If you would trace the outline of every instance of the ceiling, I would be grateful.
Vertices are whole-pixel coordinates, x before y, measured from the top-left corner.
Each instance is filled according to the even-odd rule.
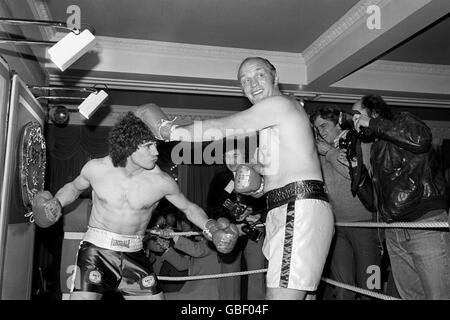
[[[265,56],[277,67],[282,88],[289,93],[317,101],[350,102],[369,92],[383,94],[392,104],[450,109],[450,1],[446,0],[201,0],[30,0],[21,5],[15,0],[6,0],[12,14],[22,18],[46,20],[67,21],[70,17],[69,7],[74,5],[80,8],[82,27],[93,28],[97,41],[96,48],[84,55],[67,70],[61,73],[45,56],[37,56],[38,60],[43,61],[51,85],[91,86],[101,82],[113,90],[140,92],[161,92],[243,96],[235,77],[236,69],[242,59],[248,56]],[[379,8],[380,28],[370,29],[367,22],[373,15],[370,6]],[[40,30],[42,37],[51,40],[59,40],[65,34]],[[19,6],[28,8],[21,11]]]
[[[317,0],[313,1],[279,0],[255,0],[251,1],[233,0],[126,0],[77,0],[48,0],[47,4],[54,19],[65,21],[67,16],[66,8],[75,3],[81,8],[82,22],[94,25],[96,35],[103,36],[216,46],[291,52],[301,52],[351,8],[359,0]]]
[[[382,57],[382,59],[387,60],[420,63],[444,65],[450,65],[450,17],[447,13],[445,17],[437,21],[428,27],[422,30],[406,41],[399,44],[391,51]]]

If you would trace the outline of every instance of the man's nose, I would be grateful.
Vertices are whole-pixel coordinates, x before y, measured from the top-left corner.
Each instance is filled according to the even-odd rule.
[[[257,80],[258,79],[253,78],[252,77],[250,81],[251,87],[254,87],[258,85],[259,84]]]

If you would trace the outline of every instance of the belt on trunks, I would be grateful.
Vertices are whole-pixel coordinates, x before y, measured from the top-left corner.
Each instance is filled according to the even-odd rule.
[[[99,247],[115,251],[126,252],[135,252],[141,250],[143,247],[143,235],[123,235],[92,227],[88,227],[88,229],[83,238],[83,240],[91,243]]]
[[[270,210],[296,200],[305,199],[311,199],[322,200],[328,202],[329,201],[325,186],[323,182],[318,180],[301,180],[286,185],[286,186],[268,191],[266,194],[267,204],[267,209]]]

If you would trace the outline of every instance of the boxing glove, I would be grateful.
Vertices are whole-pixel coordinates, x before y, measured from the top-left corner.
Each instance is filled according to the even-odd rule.
[[[33,215],[35,224],[42,228],[46,228],[52,225],[58,221],[62,214],[62,206],[59,200],[53,197],[49,191],[42,191],[37,193],[33,199],[32,204]]]
[[[172,132],[176,127],[173,123],[174,119],[170,121],[166,114],[162,111],[160,107],[155,104],[148,104],[138,108],[134,113],[138,117],[148,126],[157,139],[166,141],[170,141],[170,136]]]
[[[248,193],[258,193],[262,192],[264,187],[263,178],[257,171],[247,164],[242,164],[237,167],[235,178],[234,188],[237,193],[247,194]]]
[[[239,231],[235,224],[230,223],[228,219],[224,218],[220,218],[217,220],[211,219],[207,221],[203,230],[203,233],[207,239],[213,242],[217,249],[221,253],[227,253],[231,252],[236,244],[237,240],[239,236]]]

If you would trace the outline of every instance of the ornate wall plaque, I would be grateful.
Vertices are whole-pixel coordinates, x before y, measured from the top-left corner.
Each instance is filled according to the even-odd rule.
[[[39,123],[35,121],[30,121],[24,126],[21,137],[19,148],[20,153],[19,158],[20,181],[23,203],[27,210],[26,216],[31,218],[32,205],[32,201],[36,193],[44,189],[46,160],[46,148],[45,139],[43,135],[42,129]]]

